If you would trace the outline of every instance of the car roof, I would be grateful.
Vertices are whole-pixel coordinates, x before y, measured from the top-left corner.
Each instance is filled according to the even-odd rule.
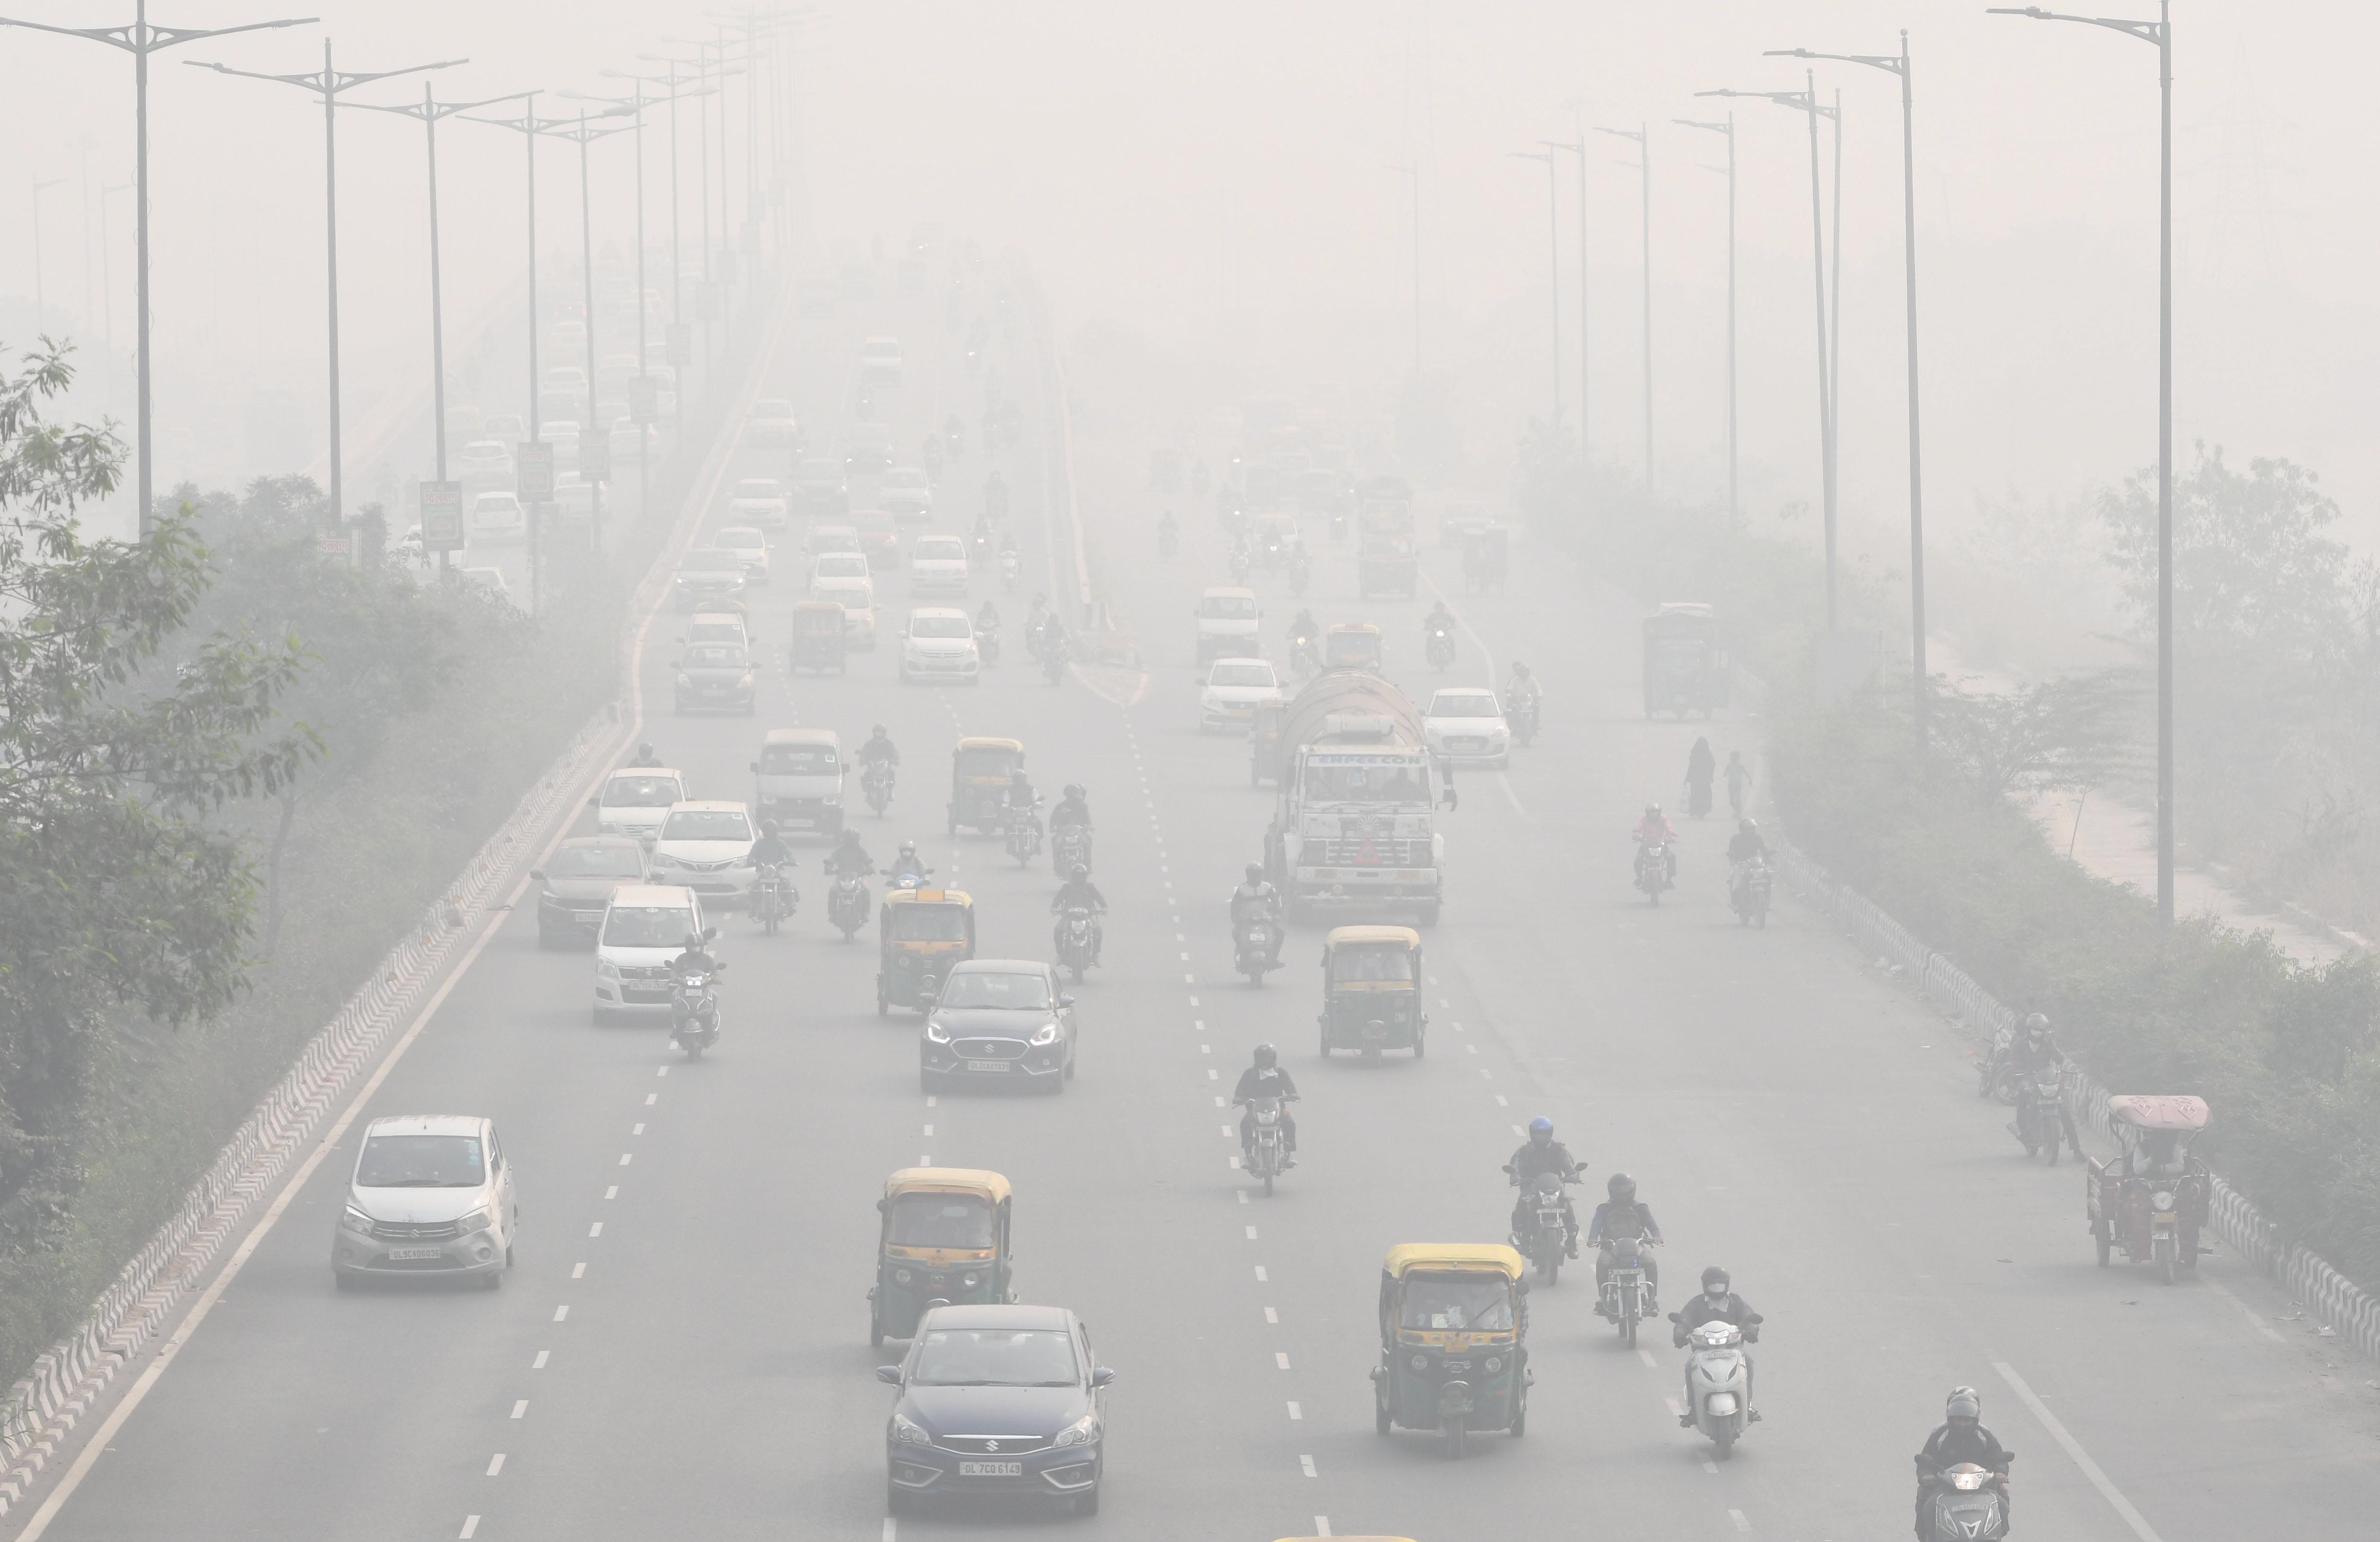
[[[840,745],[837,732],[829,728],[775,728],[766,732],[763,740],[763,746],[783,744],[817,744]]]
[[[1492,699],[1495,694],[1493,687],[1482,686],[1443,686],[1433,692],[1431,698],[1433,702],[1442,698],[1487,696]]]
[[[622,835],[572,836],[562,842],[557,849],[632,849],[641,851],[641,843],[633,837]]]
[[[684,773],[676,768],[660,767],[622,767],[614,770],[607,780],[627,777],[657,776],[663,775],[677,778],[682,784],[684,781]]]
[[[742,613],[732,612],[710,612],[697,611],[689,618],[689,626],[708,621],[712,623],[732,622],[747,630],[747,619]]]
[[[926,1321],[940,1329],[1069,1330],[1074,1323],[1074,1313],[1062,1307],[1019,1305],[985,1304],[936,1306],[927,1314]],[[920,1324],[921,1334],[926,1323]]]
[[[952,966],[950,973],[953,975],[980,973],[996,974],[1033,974],[1046,977],[1052,973],[1052,966],[1041,961],[1027,959],[990,959],[978,958],[963,961]]]
[[[1256,591],[1250,588],[1226,587],[1211,587],[1202,590],[1202,598],[1236,597],[1256,598]]]
[[[747,806],[744,802],[737,800],[708,799],[688,799],[680,801],[671,806],[671,813],[681,810],[702,811],[733,811],[748,813]]]
[[[714,534],[714,540],[732,534],[762,537],[764,533],[757,527],[728,526],[720,528]]]
[[[614,906],[635,906],[666,908],[691,908],[695,897],[692,889],[677,885],[638,884],[619,886],[611,892],[610,904]]]
[[[365,1133],[367,1137],[382,1135],[477,1135],[482,1133],[489,1122],[484,1116],[451,1114],[385,1115],[370,1121]]]
[[[967,620],[968,613],[963,609],[945,607],[916,607],[911,611],[912,619],[931,617]]]

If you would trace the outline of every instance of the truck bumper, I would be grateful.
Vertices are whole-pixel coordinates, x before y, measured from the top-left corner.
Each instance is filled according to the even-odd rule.
[[[1291,891],[1297,904],[1318,910],[1371,908],[1389,904],[1438,901],[1441,892],[1440,874],[1434,868],[1300,868],[1295,869]]]

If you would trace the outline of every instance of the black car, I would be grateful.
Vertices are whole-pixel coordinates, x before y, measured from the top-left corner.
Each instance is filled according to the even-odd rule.
[[[742,598],[747,583],[742,556],[732,549],[697,548],[687,551],[681,559],[674,582],[676,608],[682,614],[710,606],[716,609]]]
[[[1080,1513],[1097,1513],[1102,1477],[1104,1391],[1114,1373],[1096,1366],[1087,1330],[1072,1311],[1058,1307],[1010,1305],[935,1306],[923,1316],[905,1362],[878,1368],[878,1378],[902,1390],[887,1426],[888,1512],[902,1514],[922,1496],[1061,1499]]]
[[[953,965],[924,1023],[920,1041],[920,1086],[928,1092],[954,1080],[1038,1085],[1056,1095],[1075,1072],[1076,1035],[1072,996],[1061,993],[1054,967],[1038,961],[978,959]]]
[[[538,908],[540,946],[594,943],[613,892],[622,885],[642,883],[646,870],[641,843],[629,836],[600,835],[567,839],[557,848],[546,868],[533,870],[530,876],[540,883]]]

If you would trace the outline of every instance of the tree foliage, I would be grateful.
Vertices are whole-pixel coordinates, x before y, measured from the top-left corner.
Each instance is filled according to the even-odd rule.
[[[2008,690],[1969,692],[1937,676],[1929,700],[1929,739],[1979,800],[1988,803],[2049,791],[2094,788],[2139,771],[2142,761],[2138,726],[2144,688],[2132,671],[2111,671],[2061,677]]]

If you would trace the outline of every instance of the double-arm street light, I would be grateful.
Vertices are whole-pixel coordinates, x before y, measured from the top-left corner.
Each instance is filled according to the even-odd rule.
[[[1552,346],[1552,412],[1549,427],[1558,432],[1562,419],[1562,397],[1560,379],[1560,333],[1559,318],[1558,159],[1550,150],[1543,152],[1507,152],[1513,157],[1542,163],[1548,167],[1549,306],[1549,337]]]
[[[1928,693],[1922,497],[1918,294],[1913,202],[1913,110],[1908,34],[1903,30],[1898,55],[1852,55],[1815,53],[1805,49],[1771,51],[1771,55],[1854,63],[1893,73],[1900,81],[1903,121],[1905,316],[1909,455],[1909,515],[1911,554],[1912,676],[1912,710],[1917,750],[1922,757],[1928,747]],[[1839,163],[1837,210],[1839,230],[1840,203]],[[1838,246],[1837,283],[1841,275]]]
[[[597,340],[597,304],[592,268],[591,217],[588,150],[596,140],[627,130],[630,126],[590,124],[589,115],[582,108],[574,124],[566,119],[544,131],[578,146],[582,212],[582,265],[587,359],[587,443],[591,444],[601,429],[596,412]],[[600,545],[601,505],[600,486],[590,484],[596,540]],[[634,109],[616,105],[605,107],[597,116],[624,116]]]
[[[1673,119],[1674,124],[1722,134],[1727,142],[1727,202],[1728,254],[1726,430],[1729,468],[1729,506],[1731,523],[1740,521],[1737,395],[1737,261],[1736,241],[1737,173],[1734,118],[1730,112],[1723,122]]]
[[[153,480],[148,185],[148,68],[150,54],[183,43],[242,32],[310,24],[319,18],[286,18],[210,29],[182,29],[151,25],[146,17],[147,0],[135,0],[135,18],[130,24],[101,28],[70,28],[0,16],[0,26],[13,26],[102,42],[132,55],[135,65],[136,175],[136,490],[140,537],[145,541],[151,530]]]
[[[324,108],[328,338],[328,389],[329,511],[334,528],[344,527],[341,390],[337,251],[335,115],[338,96],[347,90],[399,76],[448,67],[469,61],[453,59],[379,72],[347,72],[334,68],[331,41],[325,38],[322,70],[297,74],[270,74],[235,68],[225,64],[186,61],[192,67],[211,69],[220,74],[278,82],[320,95]]]
[[[2172,152],[2172,68],[2169,0],[2160,0],[2160,18],[2155,21],[2058,14],[2034,7],[1989,9],[1989,13],[2097,26],[2149,43],[2158,49],[2160,100],[2158,564],[2157,683],[2158,786],[2157,807],[2158,910],[2161,920],[2170,925],[2175,914],[2174,860],[2175,845],[2174,789],[2172,513],[2173,504]]]
[[[1578,387],[1582,517],[1591,510],[1589,434],[1588,298],[1588,225],[1585,143],[1583,129],[1578,139],[1571,141],[1539,140],[1547,152],[1571,154],[1576,158],[1576,189],[1579,215],[1579,354],[1580,374]]]
[[[1598,127],[1597,131],[1633,141],[1638,149],[1642,198],[1641,208],[1643,334],[1643,360],[1645,478],[1647,499],[1652,498],[1655,483],[1653,396],[1653,321],[1650,260],[1650,195],[1649,126],[1642,124],[1636,130]]]

